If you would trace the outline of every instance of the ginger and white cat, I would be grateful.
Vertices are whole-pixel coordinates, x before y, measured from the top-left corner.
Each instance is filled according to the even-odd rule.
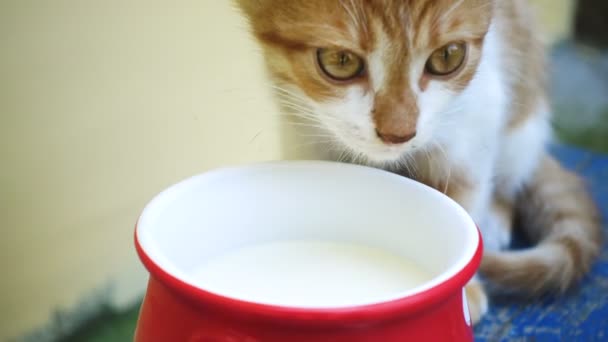
[[[544,53],[526,0],[237,0],[237,4],[250,21],[252,32],[261,44],[271,77],[284,110],[307,120],[328,136],[355,161],[382,168],[411,177],[444,192],[468,210],[481,229],[486,248],[481,268],[483,278],[502,289],[529,295],[565,291],[584,275],[599,252],[601,237],[597,212],[580,179],[560,166],[545,150],[550,134],[550,110],[546,99]],[[488,299],[482,283],[476,276],[466,287],[472,316],[476,322],[488,310]],[[525,233],[537,245],[526,250],[508,251],[514,215],[521,218]]]

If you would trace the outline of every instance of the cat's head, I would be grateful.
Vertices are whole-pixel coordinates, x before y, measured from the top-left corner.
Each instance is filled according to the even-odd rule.
[[[287,107],[321,125],[343,145],[357,154],[365,156],[370,162],[383,163],[397,161],[410,152],[428,147],[441,132],[442,123],[452,110],[452,102],[467,86],[474,76],[480,61],[483,42],[492,18],[492,0],[237,0],[239,5],[249,20],[254,34],[263,46],[266,60],[277,89]]]

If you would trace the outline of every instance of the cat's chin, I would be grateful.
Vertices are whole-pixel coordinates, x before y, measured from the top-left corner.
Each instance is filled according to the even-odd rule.
[[[396,167],[400,167],[404,165],[407,159],[417,152],[424,144],[421,137],[417,137],[405,143],[399,144],[387,144],[374,137],[358,136],[354,136],[334,131],[335,140],[333,152],[338,152],[335,156],[336,160],[348,161],[360,164],[388,169],[392,169]],[[338,143],[336,147],[335,142]]]
[[[339,160],[345,160],[344,155],[348,155],[348,160],[355,163],[365,165],[386,169],[391,169],[402,166],[410,153],[410,149],[404,148],[399,148],[391,147],[390,150],[379,148],[368,149],[364,148],[354,148],[351,146],[345,148],[345,153],[341,153]]]
[[[379,168],[391,171],[403,169],[407,163],[407,159],[403,157],[398,158],[394,158],[390,159],[389,158],[383,159],[376,158],[372,159],[367,159],[364,165],[370,166],[372,167]]]
[[[385,154],[376,154],[367,156],[368,163],[373,166],[387,167],[400,164],[405,160],[405,153],[395,154],[397,153],[387,153]]]

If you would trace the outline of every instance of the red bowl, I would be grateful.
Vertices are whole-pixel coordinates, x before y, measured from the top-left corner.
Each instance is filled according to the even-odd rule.
[[[478,268],[482,253],[482,241],[475,224],[462,208],[443,194],[409,179],[372,168],[325,162],[274,162],[213,171],[188,179],[162,192],[147,205],[138,221],[135,232],[135,247],[150,276],[135,335],[136,342],[169,341],[262,341],[266,342],[307,341],[473,341],[473,336],[464,289]],[[432,280],[418,287],[378,298],[361,298],[348,305],[307,307],[257,301],[228,295],[217,289],[209,290],[189,273],[201,262],[228,249],[257,243],[290,238],[311,238],[368,244],[402,254],[433,275]],[[321,277],[309,281],[324,281]]]

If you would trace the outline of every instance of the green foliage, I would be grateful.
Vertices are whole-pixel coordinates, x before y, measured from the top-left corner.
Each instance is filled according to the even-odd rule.
[[[139,311],[139,305],[123,312],[117,312],[110,310],[106,310],[93,320],[82,326],[70,336],[60,340],[64,342],[129,342],[133,341],[133,335]]]

